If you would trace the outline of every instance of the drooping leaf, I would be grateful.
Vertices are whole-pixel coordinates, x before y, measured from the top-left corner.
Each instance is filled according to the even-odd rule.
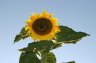
[[[28,48],[30,48],[34,49],[34,48],[39,50],[39,51],[43,50],[47,49],[45,50],[50,50],[51,48],[51,47],[55,44],[51,41],[44,40],[42,41],[38,42],[40,41],[37,42],[29,43]]]
[[[89,36],[87,33],[83,32],[77,32],[66,26],[59,26],[61,30],[62,31],[56,34],[56,38],[57,42],[69,43],[73,43],[74,44],[78,41],[84,37]]]
[[[41,63],[40,58],[39,60],[35,53],[22,53],[19,60],[19,63]]]
[[[24,28],[26,27],[23,27],[20,33],[16,35],[14,42],[17,42],[21,40],[22,39],[24,39],[30,36],[29,35],[27,32],[29,31]]]
[[[56,58],[54,54],[55,53],[50,52],[47,54],[47,58],[45,59],[47,59],[47,63],[56,63]]]
[[[20,49],[20,51],[32,52],[33,51],[34,52],[39,51],[50,50],[51,48],[54,44],[52,41],[39,41],[41,42],[38,41],[36,42],[29,43],[27,48]]]
[[[34,52],[47,50],[48,51],[56,48],[61,47],[61,43],[55,43],[52,41],[42,40],[44,41],[39,41],[30,43],[29,42],[28,47],[21,49],[19,50],[21,51],[32,52],[33,51]]]
[[[52,47],[51,50],[58,48],[62,46],[62,43],[56,42],[55,43]]]

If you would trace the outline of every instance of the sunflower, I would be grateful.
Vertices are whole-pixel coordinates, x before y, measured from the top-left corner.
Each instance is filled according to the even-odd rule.
[[[53,40],[51,39],[55,38],[55,34],[60,31],[60,28],[58,26],[57,19],[52,17],[52,15],[46,11],[44,11],[40,14],[36,13],[30,16],[29,20],[26,21],[27,25],[26,24],[26,29],[28,29],[28,32],[33,39],[34,40],[40,41],[43,40]]]

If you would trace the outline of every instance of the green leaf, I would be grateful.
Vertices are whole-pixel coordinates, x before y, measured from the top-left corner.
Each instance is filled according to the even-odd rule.
[[[35,53],[22,53],[19,60],[19,63],[41,63],[39,59],[38,58]]]
[[[66,62],[69,63],[75,63],[75,61],[69,61],[71,62]]]
[[[16,35],[14,42],[16,42],[22,39],[22,37],[19,33],[18,35]]]
[[[19,50],[21,51],[32,52],[45,51],[46,50],[47,51],[51,51],[49,50],[55,49],[59,47],[61,47],[61,43],[55,43],[52,41],[42,40],[44,41],[39,41],[30,43],[29,42],[28,47],[21,49]]]
[[[46,50],[50,50],[51,48],[51,47],[55,44],[51,41],[44,40],[42,41],[38,42],[40,41],[37,42],[29,43],[28,48],[34,49],[34,48],[40,51],[43,50],[41,51]]]
[[[50,52],[47,54],[47,58],[45,59],[47,59],[47,63],[56,63],[56,58],[54,54],[55,53]]]
[[[59,26],[61,30],[61,32],[58,32],[56,35],[56,41],[58,42],[69,43],[73,43],[74,44],[78,41],[84,37],[89,36],[87,33],[83,32],[77,32],[66,26]]]
[[[30,36],[29,35],[27,32],[29,31],[27,29],[26,31],[24,26],[21,31],[18,35],[16,35],[14,42],[17,42],[21,40],[22,39],[24,39]]]
[[[42,51],[46,50],[49,51],[54,44],[52,41],[39,41],[41,42],[38,41],[36,42],[29,43],[27,48],[20,49],[20,51],[33,52]]]
[[[51,48],[51,50],[58,48],[62,46],[62,43],[56,42],[55,43]]]

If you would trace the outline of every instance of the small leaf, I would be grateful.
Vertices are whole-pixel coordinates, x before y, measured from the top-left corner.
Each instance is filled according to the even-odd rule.
[[[29,35],[27,32],[29,31],[27,29],[26,31],[24,26],[21,31],[18,35],[16,35],[14,42],[17,42],[21,40],[22,39],[24,39],[30,36]]]
[[[56,63],[56,58],[54,54],[55,53],[49,52],[47,55],[47,63]]]
[[[18,35],[16,35],[14,42],[16,42],[22,39],[22,37],[19,33]]]
[[[38,58],[35,53],[22,53],[19,60],[19,63],[41,63],[39,59]]]
[[[25,32],[25,28],[23,27],[21,31],[20,32],[20,33],[24,33]]]
[[[84,32],[77,32],[66,26],[59,26],[61,30],[61,32],[58,32],[56,35],[56,41],[58,42],[69,43],[73,43],[74,44],[78,41],[84,37],[89,36],[89,35]]]

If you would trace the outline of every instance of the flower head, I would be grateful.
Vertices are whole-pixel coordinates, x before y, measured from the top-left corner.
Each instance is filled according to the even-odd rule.
[[[30,35],[33,39],[34,40],[39,40],[37,41],[44,40],[50,40],[54,38],[55,38],[55,34],[60,31],[59,27],[58,26],[57,19],[52,17],[52,15],[46,11],[44,11],[40,14],[36,13],[31,16],[30,16],[29,20],[26,21],[27,24],[26,29],[28,29],[28,33],[30,33]]]

